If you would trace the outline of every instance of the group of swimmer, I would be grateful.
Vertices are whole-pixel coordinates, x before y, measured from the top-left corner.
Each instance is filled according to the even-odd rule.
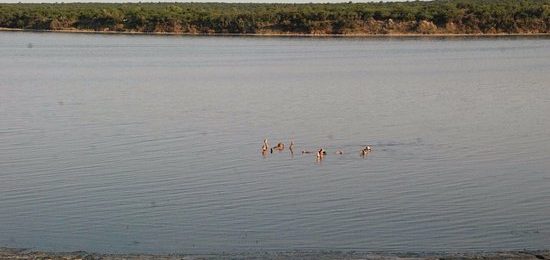
[[[268,139],[264,139],[264,141],[261,150],[263,156],[267,155],[268,149],[271,154],[275,151],[283,151],[285,147],[284,143],[279,142],[276,146],[270,148],[268,141]],[[302,150],[301,154],[307,154],[316,153],[317,159],[323,159],[324,157],[327,153],[325,149],[321,148],[315,152],[313,151]],[[363,148],[360,152],[361,157],[366,157],[372,150],[371,146],[367,144],[367,146]],[[291,154],[294,154],[294,144],[292,140],[288,148]],[[345,153],[341,150],[337,150],[334,154],[342,155]]]

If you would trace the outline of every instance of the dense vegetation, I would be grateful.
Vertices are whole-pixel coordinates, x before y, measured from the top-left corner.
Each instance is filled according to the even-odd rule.
[[[143,32],[196,33],[293,33],[316,34],[341,34],[442,33],[548,33],[550,28],[550,0],[438,0],[427,2],[397,2],[318,4],[257,4],[251,3],[241,4],[219,3],[120,3],[114,4],[98,3],[14,4],[0,4],[0,27],[39,30],[77,30]]]

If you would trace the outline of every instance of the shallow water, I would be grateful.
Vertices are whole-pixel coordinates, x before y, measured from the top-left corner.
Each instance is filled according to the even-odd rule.
[[[550,74],[550,41],[546,38],[349,38],[177,37],[0,32],[0,246],[70,251],[165,253],[244,252],[294,250],[457,251],[548,248],[550,244]],[[292,156],[287,150],[262,157],[259,151],[265,137],[272,143],[294,140],[296,153]],[[299,150],[325,148],[329,153],[320,163],[311,155],[302,155]],[[365,158],[359,156],[360,148],[372,143],[374,151]],[[332,154],[337,149],[345,150],[342,156]]]

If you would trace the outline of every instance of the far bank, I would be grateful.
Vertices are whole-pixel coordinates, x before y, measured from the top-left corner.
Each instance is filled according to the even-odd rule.
[[[443,1],[386,2],[372,3],[292,4],[228,3],[100,3],[0,4],[0,27],[20,30],[137,33],[207,35],[217,34],[230,35],[300,35],[323,36],[410,35],[515,35],[548,34],[550,26],[550,0],[512,0],[494,1],[472,0],[450,0]]]
[[[333,37],[340,38],[489,38],[512,37],[528,37],[543,38],[550,37],[550,33],[509,33],[487,34],[430,34],[408,33],[378,34],[355,33],[347,34],[314,34],[292,33],[277,33],[273,32],[265,33],[249,33],[245,34],[233,33],[185,33],[163,32],[136,32],[114,31],[75,30],[44,30],[24,29],[0,28],[0,32],[20,32],[43,33],[57,33],[80,34],[94,34],[117,35],[139,35],[162,36],[190,36],[235,37],[301,37],[324,38],[329,38]]]

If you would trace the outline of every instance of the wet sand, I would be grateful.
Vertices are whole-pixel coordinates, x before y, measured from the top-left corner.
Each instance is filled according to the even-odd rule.
[[[284,260],[305,259],[355,259],[378,260],[433,260],[437,259],[458,260],[468,260],[472,259],[486,260],[509,259],[550,259],[550,250],[532,251],[512,251],[469,253],[397,253],[342,251],[302,251],[280,252],[266,252],[215,254],[205,254],[201,255],[183,254],[152,255],[146,254],[106,254],[90,253],[82,251],[70,252],[45,252],[26,249],[6,248],[0,248],[0,260],[16,259],[21,260],[27,259],[78,260],[116,260],[123,259],[140,260],[159,259],[163,260],[188,259],[272,259]]]

